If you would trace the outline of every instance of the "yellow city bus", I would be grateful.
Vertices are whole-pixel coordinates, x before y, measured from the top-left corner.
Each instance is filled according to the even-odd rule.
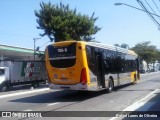
[[[118,47],[109,45],[105,45],[100,43],[93,42],[75,41],[65,41],[61,42],[58,42],[47,46],[46,49],[45,54],[46,66],[49,78],[50,84],[49,88],[54,89],[75,90],[96,91],[106,89],[110,92],[112,91],[114,87],[129,83],[136,83],[136,81],[140,78],[139,71],[139,66],[138,57],[136,53],[130,50],[125,49]]]

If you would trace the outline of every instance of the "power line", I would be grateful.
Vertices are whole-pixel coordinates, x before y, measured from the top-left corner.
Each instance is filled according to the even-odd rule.
[[[159,22],[152,16],[143,3],[140,1],[139,3],[143,9],[147,11],[147,14],[151,19],[157,26],[159,29],[160,25]]]
[[[152,0],[154,4],[160,13],[160,10],[154,0]]]
[[[41,48],[50,42],[50,41],[47,42],[43,44],[43,45],[38,48],[40,49]]]
[[[157,25],[157,26],[159,30],[160,26],[159,22],[157,22],[157,21],[150,13],[142,2],[143,1],[137,0],[138,4],[145,10],[147,14],[156,25]]]
[[[156,13],[154,10],[146,0],[145,1],[150,8],[153,12],[155,15]],[[160,20],[159,16],[158,19]],[[154,0],[152,0],[152,1],[153,1]]]
[[[145,1],[152,11],[156,14],[155,12],[148,2],[145,0]]]

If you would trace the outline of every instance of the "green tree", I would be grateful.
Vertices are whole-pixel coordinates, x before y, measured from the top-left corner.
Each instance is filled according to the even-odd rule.
[[[125,49],[130,49],[129,45],[125,43],[124,43],[120,45],[122,46],[121,47]]]
[[[148,41],[146,42],[144,42],[136,44],[135,47],[132,48],[132,50],[133,50],[138,54],[141,59],[146,61],[147,65],[148,70],[149,68],[149,63],[153,63],[154,64],[157,59],[157,51],[156,46],[152,45],[149,44],[152,42]]]
[[[160,65],[160,50],[158,50],[157,53],[157,58],[159,65]],[[160,66],[159,67],[158,69],[160,70]]]
[[[98,28],[100,27],[94,25],[98,17],[94,17],[94,12],[91,17],[77,13],[76,9],[72,10],[73,9],[70,9],[69,5],[65,5],[61,3],[60,4],[52,5],[51,2],[47,3],[42,2],[40,5],[41,9],[39,11],[35,10],[35,15],[37,18],[37,22],[39,26],[37,28],[42,30],[45,32],[42,34],[40,34],[42,37],[46,35],[50,38],[51,41],[55,40],[54,41],[56,42],[68,40],[82,40],[89,41],[93,39],[92,36],[93,35],[97,33],[101,28]]]
[[[117,43],[115,43],[114,46],[119,47],[120,47],[122,46]]]
[[[158,63],[160,63],[160,50],[157,50],[156,56],[157,56]]]
[[[119,47],[126,49],[130,49],[129,45],[125,43],[121,44],[121,45],[117,43],[115,44],[114,45],[114,46]]]

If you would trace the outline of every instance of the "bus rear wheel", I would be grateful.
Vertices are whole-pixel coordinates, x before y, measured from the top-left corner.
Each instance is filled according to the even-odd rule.
[[[109,79],[108,84],[108,92],[111,93],[112,92],[114,88],[114,84],[112,79]]]

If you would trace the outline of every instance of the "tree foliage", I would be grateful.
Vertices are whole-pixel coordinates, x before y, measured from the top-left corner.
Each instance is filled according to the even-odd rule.
[[[148,41],[147,42],[137,43],[139,44],[135,45],[136,46],[131,49],[134,50],[139,56],[139,57],[147,62],[147,65],[149,65],[149,63],[153,63],[154,64],[157,59],[158,61],[158,51],[156,47],[157,46],[151,45],[149,44],[152,42]]]
[[[157,58],[159,64],[160,62],[160,50],[158,50],[156,54],[157,54]]]
[[[37,18],[37,22],[39,26],[36,28],[43,30],[44,32],[44,33],[39,35],[43,36],[47,35],[50,39],[51,41],[54,40],[55,42],[69,40],[69,39],[80,40],[84,40],[89,41],[93,39],[92,36],[93,35],[97,33],[101,28],[98,28],[100,27],[94,25],[98,17],[94,17],[94,12],[91,17],[77,13],[77,11],[75,8],[74,10],[70,9],[69,5],[65,5],[61,3],[60,4],[52,5],[51,2],[47,3],[42,2],[40,5],[41,9],[39,11],[35,10],[35,15]]]
[[[125,49],[130,49],[129,45],[125,43],[124,43],[120,45],[122,46],[121,47]]]
[[[125,43],[121,44],[121,45],[117,43],[115,44],[114,45],[114,46],[119,47],[126,49],[130,49],[129,45]]]
[[[114,46],[119,47],[121,47],[121,45],[117,43],[115,43]]]

